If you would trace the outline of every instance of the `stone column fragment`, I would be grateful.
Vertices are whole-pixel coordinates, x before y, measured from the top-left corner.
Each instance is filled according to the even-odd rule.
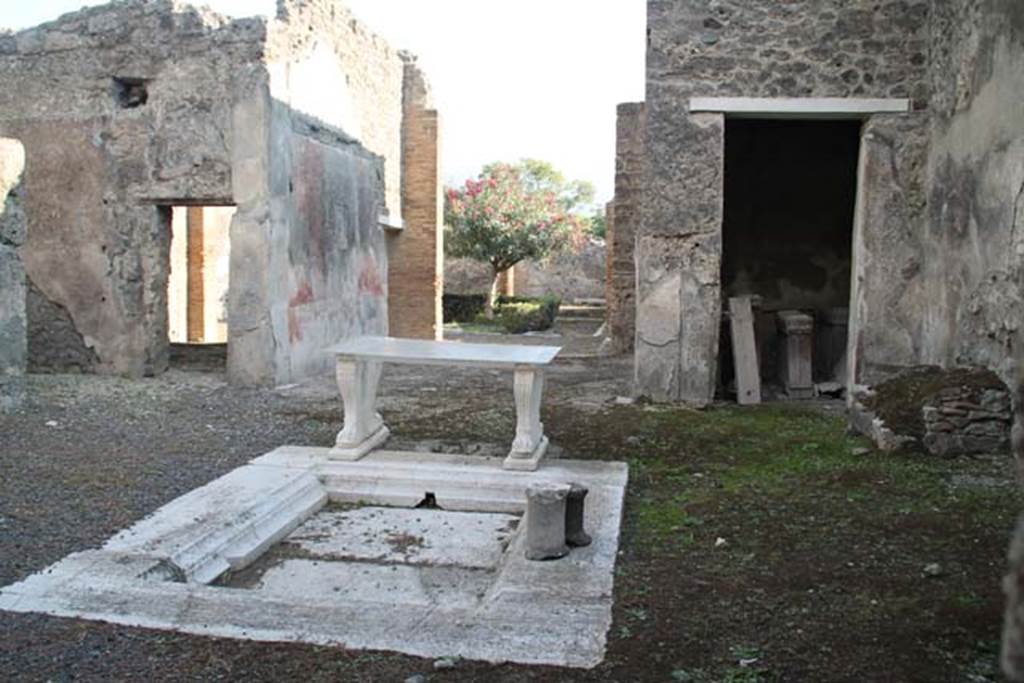
[[[568,484],[538,483],[529,486],[526,491],[527,498],[526,521],[526,546],[525,555],[528,560],[548,560],[561,558],[568,554],[569,549],[566,543],[566,517],[567,501],[571,488]]]
[[[781,348],[779,362],[780,380],[788,396],[793,399],[808,399],[813,397],[814,393],[812,374],[812,343],[813,317],[792,309],[778,312],[777,318],[781,341]]]
[[[592,539],[585,531],[584,527],[585,511],[585,499],[588,493],[588,489],[579,484],[572,483],[567,498],[565,524],[567,544],[571,547],[582,547],[590,545]]]

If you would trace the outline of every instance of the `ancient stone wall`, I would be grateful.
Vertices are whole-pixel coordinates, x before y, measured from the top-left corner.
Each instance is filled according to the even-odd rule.
[[[503,275],[499,280],[499,293],[533,297],[555,295],[567,302],[580,299],[593,299],[604,298],[605,292],[606,244],[599,241],[588,241],[579,251],[559,254],[540,262],[530,261],[519,262],[511,271],[512,292],[507,289],[508,278]],[[450,258],[445,260],[445,292],[449,294],[483,294],[488,292],[491,284],[491,270],[488,264],[470,259],[456,259]]]
[[[231,227],[228,374],[234,382],[262,384],[292,380],[328,368],[322,347],[348,334],[387,332],[387,257],[381,224],[401,224],[402,204],[403,60],[396,51],[365,29],[336,0],[281,0],[276,18],[231,21],[175,0],[128,0],[67,15],[49,24],[0,38],[0,133],[23,136],[29,157],[26,185],[31,236],[24,250],[29,279],[29,357],[35,369],[67,369],[134,374],[155,373],[166,369],[168,341],[168,273],[172,206],[236,205]],[[432,279],[424,288],[440,292]]]
[[[267,42],[267,59],[272,79],[272,96],[297,111],[320,120],[341,131],[384,159],[382,213],[395,222],[401,219],[401,174],[404,64],[398,52],[356,20],[341,0],[279,0],[277,19],[271,22]]]
[[[799,0],[792,2],[723,0],[716,2],[648,0],[648,26],[646,160],[642,224],[635,247],[638,272],[636,374],[636,391],[659,400],[686,400],[704,404],[712,398],[716,382],[721,289],[724,117],[714,113],[689,113],[689,98],[696,96],[795,97],[864,97],[911,98],[916,109],[926,106],[929,90],[926,66],[928,43],[928,0],[879,2],[863,0]],[[920,184],[921,167],[908,164],[896,187],[865,194],[863,210],[894,205]],[[906,128],[927,126],[927,115],[917,113],[905,116],[900,133],[915,140],[923,137]],[[911,211],[902,213],[907,220],[898,227],[903,234],[917,235],[922,227]],[[877,296],[871,288],[887,284],[872,280],[862,297],[872,303]],[[895,311],[913,310],[919,301],[897,300]],[[890,314],[871,307],[879,322]]]
[[[231,230],[231,273],[250,273],[244,281],[235,276],[230,286],[228,375],[235,381],[248,384],[280,384],[327,371],[333,361],[322,349],[339,339],[356,334],[387,334],[388,258],[380,218],[389,214],[386,203],[400,196],[400,174],[389,185],[387,166],[400,164],[399,129],[391,130],[381,121],[401,122],[401,83],[402,59],[379,39],[367,33],[336,2],[289,0],[280,5],[278,18],[269,24],[265,73],[254,72],[255,89],[262,94],[236,106],[233,143],[234,165],[238,170],[233,190],[238,208]],[[369,148],[356,134],[368,137],[378,147],[389,147],[389,159]]]
[[[22,177],[25,161],[24,149],[19,141],[0,137],[0,414],[11,411],[19,406],[23,398],[22,378],[27,364],[26,288],[24,270],[18,250],[24,242],[26,234],[26,222],[23,205]]]
[[[1012,387],[1019,380],[1012,359],[1022,357],[1021,333],[1024,326],[1024,97],[1024,5],[1016,0],[968,0],[952,3],[935,3],[931,25],[932,124],[928,164],[928,229],[922,244],[923,275],[930,291],[935,293],[921,332],[924,360],[943,364],[977,364],[992,368]]]
[[[403,229],[388,237],[389,266],[389,307],[390,335],[400,337],[440,339],[443,334],[442,296],[444,273],[443,240],[443,197],[441,187],[440,120],[424,75],[412,55],[403,55],[405,60],[402,139],[402,167]]]
[[[523,261],[514,268],[514,289],[517,296],[538,297],[549,295],[556,295],[566,302],[584,299],[601,299],[605,296],[604,285],[606,254],[606,242],[598,240],[589,240],[576,251],[567,251],[552,257],[545,262]]]
[[[83,10],[35,28],[0,38],[0,133],[22,138],[28,155],[25,185],[29,235],[23,254],[29,281],[29,360],[34,369],[81,369],[134,374],[157,372],[166,367],[167,333],[166,287],[169,231],[166,205],[194,202],[222,203],[232,201],[231,122],[238,74],[261,57],[265,25],[259,20],[232,21],[168,0],[114,4]]]
[[[607,262],[607,302],[608,330],[613,353],[630,352],[634,346],[636,309],[635,300],[636,292],[635,241],[641,218],[642,195],[643,187],[645,112],[643,103],[619,104],[617,111],[616,171],[615,180],[614,214],[609,222]]]

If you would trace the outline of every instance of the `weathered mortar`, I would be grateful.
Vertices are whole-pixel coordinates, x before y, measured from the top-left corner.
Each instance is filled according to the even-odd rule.
[[[84,369],[135,374],[157,372],[166,367],[166,291],[168,232],[158,205],[183,199],[222,202],[231,200],[230,129],[235,77],[244,64],[260,60],[265,26],[261,20],[228,21],[211,13],[166,0],[118,3],[84,10],[0,40],[0,132],[21,137],[27,149],[26,208],[31,229],[22,256],[36,295],[29,313],[32,366],[59,369],[82,365]],[[129,84],[136,89],[134,98],[124,96]]]
[[[1024,5],[1014,0],[971,0],[957,3],[936,3],[931,25],[932,84],[933,88],[931,146],[928,162],[928,231],[923,244],[925,265],[924,274],[929,291],[938,294],[924,321],[922,354],[929,362],[985,365],[993,369],[1011,386],[1019,379],[1012,359],[1022,356],[1021,334],[1024,318],[1024,114]]]
[[[401,221],[402,58],[381,39],[367,31],[335,0],[280,0],[276,19],[229,20],[174,0],[129,0],[70,14],[43,26],[0,38],[0,133],[22,136],[28,149],[27,210],[32,227],[24,252],[31,286],[29,297],[30,356],[34,367],[139,374],[160,372],[167,367],[167,288],[171,205],[238,205],[231,229],[228,374],[234,382],[260,384],[289,381],[329,367],[321,349],[344,335],[387,331],[387,258],[378,220]]]
[[[26,238],[26,223],[23,205],[22,177],[25,161],[24,149],[19,141],[0,137],[0,414],[14,410],[23,400],[24,385],[21,379],[26,369],[27,356],[26,295],[25,275],[18,250]]]
[[[646,158],[642,225],[637,240],[638,291],[636,369],[636,391],[659,400],[710,401],[715,384],[719,332],[724,123],[721,114],[688,114],[689,98],[696,96],[795,97],[869,97],[912,98],[916,110],[926,106],[929,92],[926,64],[928,45],[928,0],[879,2],[828,0],[824,2],[723,1],[715,2],[648,0],[648,28]],[[866,213],[905,204],[915,207],[913,194],[920,185],[924,158],[916,153],[915,161],[906,163],[896,185],[871,184],[863,194],[862,208]],[[890,301],[894,308],[877,308],[885,280],[868,280],[859,295],[863,302],[862,316],[880,325],[920,308],[920,300],[909,297]],[[921,234],[920,206],[899,212],[887,225],[902,235]],[[888,125],[913,142],[922,140],[928,117],[920,112]],[[884,363],[902,357],[903,349],[870,351],[862,363]],[[877,135],[882,136],[887,128],[877,123]],[[865,223],[868,233],[877,226]]]
[[[441,188],[440,117],[434,106],[430,89],[423,72],[412,55],[403,54],[404,64],[402,143],[402,214],[404,226],[400,233],[391,234],[388,241],[389,265],[389,309],[390,335],[400,337],[441,338],[443,332],[442,297],[444,273],[443,242],[443,201]]]
[[[401,175],[404,65],[399,52],[358,22],[341,0],[278,0],[278,16],[271,24],[267,39],[266,57],[274,77],[273,96],[296,110],[319,119],[345,133],[384,159],[382,212],[397,220],[401,218]]]

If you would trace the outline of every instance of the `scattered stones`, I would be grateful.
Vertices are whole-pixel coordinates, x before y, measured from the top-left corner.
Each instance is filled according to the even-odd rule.
[[[845,387],[841,384],[837,382],[824,382],[815,384],[815,390],[817,395],[836,399],[841,398],[845,392]]]
[[[931,366],[921,366],[906,370],[878,385],[873,393],[858,394],[850,410],[851,426],[872,439],[881,451],[924,450],[932,454],[944,456],[1006,452],[1010,447],[1011,413],[1011,398],[1009,390],[993,372],[980,368],[957,368],[946,370]]]

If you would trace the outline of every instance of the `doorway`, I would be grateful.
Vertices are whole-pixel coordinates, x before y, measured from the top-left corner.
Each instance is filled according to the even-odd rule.
[[[724,207],[721,276],[723,302],[731,297],[752,296],[754,304],[754,322],[762,382],[770,387],[779,375],[781,340],[779,313],[783,311],[803,313],[813,324],[813,377],[815,382],[845,382],[847,322],[850,299],[852,246],[861,122],[857,120],[726,119],[725,133]],[[728,393],[735,380],[731,343],[719,345],[720,392]],[[723,340],[729,340],[729,325],[723,325]]]
[[[236,206],[172,206],[171,211],[170,273],[168,280],[168,338],[170,345],[170,362],[172,367],[198,369],[223,369],[226,365],[229,331],[227,309],[229,290],[230,252],[230,227]]]

